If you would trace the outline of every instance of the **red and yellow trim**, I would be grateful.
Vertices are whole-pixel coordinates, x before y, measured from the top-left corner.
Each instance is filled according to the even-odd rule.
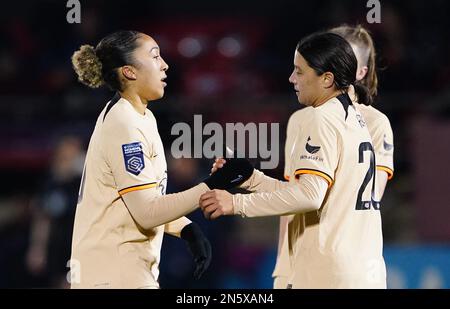
[[[119,195],[123,195],[130,192],[147,189],[156,187],[158,185],[155,181],[154,183],[150,183],[142,185],[139,185],[128,187],[118,191]]]
[[[378,170],[385,171],[388,175],[388,180],[391,180],[392,179],[394,174],[393,170],[388,167],[384,166],[377,165],[376,168]]]
[[[328,188],[330,188],[331,187],[333,183],[333,179],[328,175],[327,174],[317,170],[307,169],[299,169],[295,171],[294,175],[297,176],[304,174],[310,174],[317,175],[323,178],[327,181],[329,185]]]
[[[290,177],[288,175],[284,175],[284,179],[288,181],[290,180]]]

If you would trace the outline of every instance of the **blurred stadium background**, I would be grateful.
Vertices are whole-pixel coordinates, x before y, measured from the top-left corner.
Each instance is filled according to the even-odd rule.
[[[372,31],[378,54],[380,90],[375,106],[390,117],[395,137],[395,177],[388,184],[382,205],[385,257],[388,267],[388,284],[390,288],[450,288],[450,282],[450,161],[450,39],[448,34],[450,2],[446,1],[381,1],[381,24],[366,24],[366,1],[287,1],[183,1],[179,0],[143,1],[81,1],[81,24],[69,24],[66,20],[67,9],[65,0],[42,1],[7,1],[0,11],[0,158],[1,177],[0,202],[0,287],[65,287],[66,261],[69,255],[72,224],[84,154],[96,117],[112,94],[105,90],[92,91],[78,83],[71,67],[70,56],[82,43],[96,44],[105,34],[121,29],[135,29],[152,35],[161,46],[162,54],[169,65],[167,96],[150,105],[158,120],[160,133],[165,145],[169,171],[168,193],[183,190],[198,182],[208,173],[212,161],[204,159],[173,159],[170,152],[172,125],[180,121],[192,123],[194,114],[203,114],[203,122],[254,122],[279,123],[282,143],[288,118],[299,106],[288,80],[292,67],[293,51],[298,40],[308,33],[345,23],[361,23]],[[198,211],[189,216],[205,228],[213,246],[213,262],[207,274],[199,282],[192,279],[192,260],[182,241],[167,236],[163,244],[160,282],[163,288],[271,288],[271,274],[275,261],[279,222],[274,218],[243,220],[237,217],[208,222]],[[281,179],[284,164],[281,159],[279,168],[265,172]],[[285,157],[281,144],[279,158]]]

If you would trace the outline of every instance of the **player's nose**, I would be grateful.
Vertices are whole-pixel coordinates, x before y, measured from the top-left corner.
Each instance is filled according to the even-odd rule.
[[[293,71],[289,77],[289,82],[293,84],[295,84],[294,71]]]

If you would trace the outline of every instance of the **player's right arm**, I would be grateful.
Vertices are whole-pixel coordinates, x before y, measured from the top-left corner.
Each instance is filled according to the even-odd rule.
[[[118,123],[114,125],[105,123],[103,130],[103,155],[109,167],[114,178],[118,194],[125,204],[134,220],[144,229],[150,229],[175,220],[197,209],[199,196],[209,189],[203,182],[190,189],[175,194],[161,195],[151,157],[153,149],[139,128],[132,125]]]
[[[208,187],[203,183],[202,183],[192,188],[178,193],[164,195],[162,196],[157,194],[150,188],[146,190],[133,191],[125,194],[120,195],[131,214],[134,220],[144,229],[150,229],[177,219],[195,210],[198,206],[198,200],[200,195],[208,190]]]
[[[199,196],[211,189],[226,189],[238,185],[249,178],[253,169],[250,164],[240,161],[234,162],[220,172],[210,176],[201,183],[187,190],[173,194],[161,195],[152,161],[152,146],[140,130],[132,124],[118,123],[105,125],[103,129],[103,155],[109,167],[114,178],[119,197],[123,200],[134,220],[144,229],[150,229],[175,220],[195,210],[198,206]],[[242,181],[234,183],[237,175],[233,169],[243,170]]]

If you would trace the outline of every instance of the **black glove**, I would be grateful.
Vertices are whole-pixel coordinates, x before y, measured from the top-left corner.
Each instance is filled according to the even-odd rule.
[[[181,238],[186,241],[193,257],[196,265],[194,273],[194,278],[199,279],[209,266],[211,261],[212,256],[212,252],[210,243],[203,233],[198,224],[193,222],[184,227],[181,232]]]
[[[228,158],[225,163],[223,167],[219,169],[203,181],[210,189],[219,189],[226,190],[231,189],[238,186],[246,181],[252,175],[254,168],[251,163],[247,160],[242,158]]]

